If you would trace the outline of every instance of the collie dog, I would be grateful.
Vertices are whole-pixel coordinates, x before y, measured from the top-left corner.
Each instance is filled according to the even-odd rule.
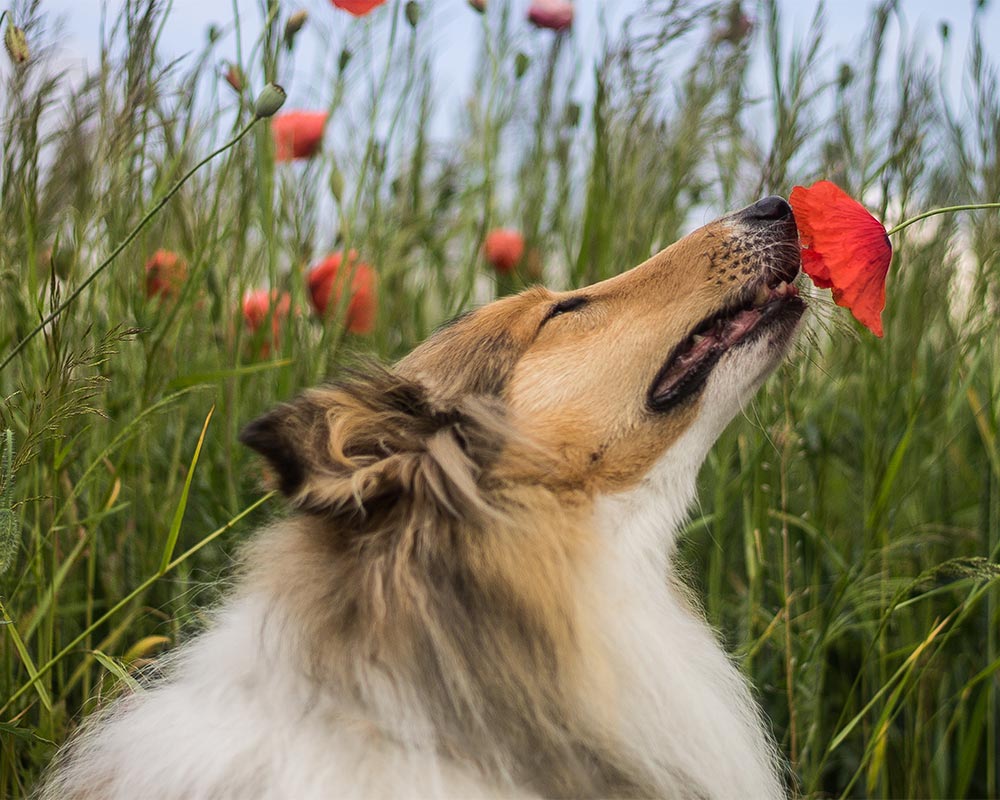
[[[39,794],[44,798],[131,799],[632,797],[760,799],[785,796],[783,771],[757,703],[672,568],[677,533],[695,493],[697,471],[712,443],[783,357],[806,307],[790,283],[800,267],[797,231],[788,203],[773,196],[697,230],[630,271],[580,290],[558,293],[535,287],[457,317],[392,368],[366,367],[274,409],[245,428],[241,441],[261,454],[292,511],[248,545],[238,585],[206,631],[170,656],[160,678],[94,716],[59,756]]]

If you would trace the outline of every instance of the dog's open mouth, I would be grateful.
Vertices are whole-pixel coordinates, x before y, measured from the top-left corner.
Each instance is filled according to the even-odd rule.
[[[748,343],[776,325],[797,321],[806,307],[792,281],[798,273],[797,265],[794,269],[781,269],[758,283],[756,289],[748,289],[747,298],[710,316],[697,325],[692,334],[673,350],[650,388],[649,401],[652,410],[665,411],[698,392],[704,385],[710,373],[725,353],[740,345]]]

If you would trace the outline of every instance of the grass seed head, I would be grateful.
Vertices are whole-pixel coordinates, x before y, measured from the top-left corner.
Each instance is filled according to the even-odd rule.
[[[292,49],[296,35],[302,30],[308,20],[308,12],[305,10],[299,10],[292,14],[286,22],[284,32],[284,38],[286,46],[289,50]]]
[[[18,64],[22,64],[27,61],[30,55],[26,34],[24,30],[14,25],[9,20],[4,36],[4,41],[5,47],[13,63]]]

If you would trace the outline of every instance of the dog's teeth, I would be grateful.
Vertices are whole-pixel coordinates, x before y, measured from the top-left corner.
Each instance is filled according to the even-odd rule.
[[[706,336],[701,334],[696,334],[692,336],[693,345],[697,345],[706,338]]]
[[[766,303],[770,296],[770,291],[766,285],[761,285],[758,289],[754,301],[754,305],[762,305]]]
[[[775,289],[775,293],[780,297],[784,297],[788,292],[789,286],[786,281],[781,281]]]

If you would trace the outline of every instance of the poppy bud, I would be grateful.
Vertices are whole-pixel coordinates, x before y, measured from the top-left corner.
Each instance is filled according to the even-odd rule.
[[[343,176],[335,163],[332,167],[329,180],[329,186],[332,195],[337,202],[341,204],[344,188],[344,181]]]
[[[515,57],[514,69],[515,77],[518,79],[522,78],[530,65],[530,59],[524,52],[518,52]]]
[[[209,44],[214,44],[219,38],[221,34],[219,28],[214,24],[210,24],[207,29],[206,33]]]
[[[27,61],[30,55],[26,35],[24,30],[16,26],[9,20],[4,36],[4,44],[12,61],[16,64],[21,64]]]
[[[943,41],[947,41],[949,39],[950,31],[950,27],[948,21],[943,20],[939,22],[939,33]]]
[[[286,22],[284,33],[284,38],[287,49],[291,49],[293,45],[295,37],[304,26],[308,19],[308,13],[304,10],[299,10],[291,15]]]
[[[468,0],[468,3],[471,8],[481,14],[486,11],[487,0]]]
[[[386,144],[383,142],[375,141],[372,146],[371,153],[372,164],[376,172],[381,173],[385,171],[387,156]]]
[[[849,64],[843,63],[840,67],[838,74],[838,89],[843,92],[850,84],[853,80],[853,72]]]
[[[576,127],[579,123],[581,115],[581,108],[579,104],[575,103],[569,103],[566,108],[565,113],[565,122],[568,127]]]
[[[420,12],[420,5],[414,0],[410,0],[406,3],[404,11],[406,18],[412,29],[415,28],[419,20]]]
[[[352,52],[348,48],[343,48],[340,54],[338,62],[338,69],[340,73],[344,72],[353,56]]]
[[[304,26],[308,19],[308,12],[305,10],[299,10],[292,14],[288,19],[285,26],[285,37],[294,37]]]
[[[257,118],[267,118],[272,116],[281,108],[285,101],[286,97],[286,92],[281,86],[275,83],[268,83],[258,96],[254,108],[254,113]]]
[[[241,69],[235,64],[230,62],[223,76],[225,80],[238,94],[242,92],[245,82],[244,75]]]

